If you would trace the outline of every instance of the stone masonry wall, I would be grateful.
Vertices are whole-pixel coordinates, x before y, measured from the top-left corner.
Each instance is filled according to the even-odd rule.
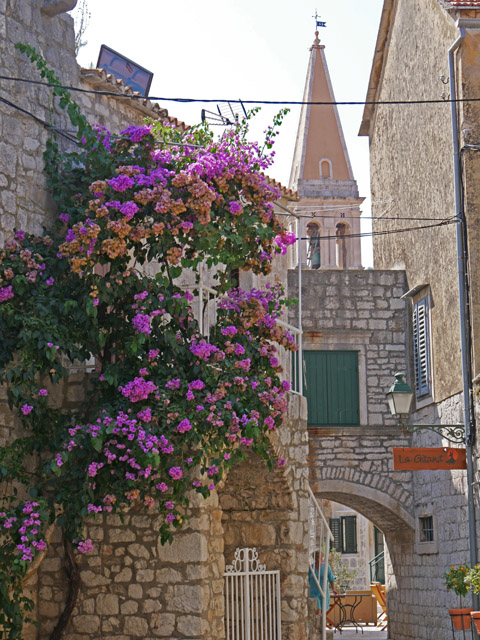
[[[228,565],[232,562],[236,548],[257,547],[260,562],[266,564],[267,570],[280,570],[282,609],[282,640],[303,640],[310,638],[308,624],[308,496],[306,487],[308,476],[306,460],[308,447],[306,428],[306,403],[304,397],[291,393],[289,399],[289,411],[285,426],[272,438],[275,451],[287,460],[285,467],[269,472],[262,461],[253,456],[230,472],[224,487],[219,496],[225,533],[225,560]]]
[[[370,169],[374,230],[378,232],[436,224],[428,218],[439,220],[455,215],[452,150],[452,135],[450,111],[444,104],[377,105],[370,140]],[[435,384],[435,401],[441,401],[461,390],[461,367],[458,355],[460,348],[458,299],[458,281],[456,261],[455,224],[442,227],[417,229],[413,231],[376,236],[374,246],[374,268],[405,268],[409,289],[421,285],[430,285],[433,303],[432,314],[433,363]],[[398,99],[400,92],[403,100],[437,100],[444,91],[449,96],[450,89],[441,83],[440,76],[449,77],[448,51],[459,35],[454,21],[436,0],[399,0],[395,3],[394,22],[390,31],[380,87],[374,99],[384,101]],[[472,127],[460,115],[459,123],[460,129]],[[459,82],[460,98],[462,81],[460,77]],[[406,221],[394,218],[412,218]],[[388,206],[388,214],[382,218]]]
[[[394,372],[407,370],[408,356],[406,334],[408,325],[406,303],[399,298],[406,292],[405,274],[401,271],[360,270],[356,271],[328,270],[304,270],[302,272],[302,322],[304,334],[303,349],[336,350],[349,349],[359,351],[360,420],[362,425],[390,425],[394,424],[385,400],[385,393],[392,384]],[[290,270],[288,276],[288,296],[298,298],[298,271]],[[298,322],[298,306],[291,306],[289,323],[294,324]]]
[[[53,222],[55,210],[46,186],[43,170],[43,154],[47,137],[47,128],[29,116],[6,104],[0,102],[0,246],[15,228],[34,233],[41,232],[43,224]],[[15,43],[19,42],[31,45],[42,55],[64,84],[89,89],[100,87],[90,84],[97,79],[91,72],[82,75],[75,58],[73,18],[65,13],[50,17],[41,11],[43,0],[0,0],[0,55],[3,75],[40,81],[38,70],[15,47]],[[77,93],[74,97],[91,123],[97,123],[117,132],[130,124],[141,124],[146,115],[154,117],[156,112],[143,106],[138,100],[128,100],[90,94]],[[2,96],[46,123],[71,131],[72,127],[63,112],[58,112],[50,88],[18,81],[0,80],[0,91]],[[70,145],[60,135],[59,144]],[[109,90],[117,91],[113,84]]]
[[[142,510],[132,510],[124,515],[123,521],[118,515],[107,516],[88,526],[88,533],[95,545],[95,550],[79,558],[81,583],[78,600],[65,635],[65,640],[90,640],[97,637],[106,640],[155,640],[159,638],[223,639],[223,531],[217,497],[213,495],[207,501],[192,494],[188,525],[175,534],[174,543],[162,546],[157,531],[156,518]],[[63,546],[58,535],[41,568],[38,640],[47,640],[64,606],[66,592],[65,575],[63,564]]]
[[[447,609],[458,607],[458,598],[451,592],[447,592],[443,584],[442,575],[451,565],[469,564],[467,493],[467,483],[466,470],[412,471],[414,498],[415,535],[390,551],[390,560],[396,564],[393,573],[401,575],[401,583],[390,578],[392,608],[394,604],[394,618],[404,630],[405,638],[437,638],[444,640],[451,638],[451,624]],[[463,421],[462,411],[463,405],[462,394],[457,394],[436,405],[431,405],[412,414],[411,422],[419,424],[457,424]],[[411,446],[420,447],[462,446],[452,444],[437,434],[428,430],[414,433]],[[435,543],[430,545],[420,542],[418,517],[433,515]],[[399,590],[402,583],[409,585],[411,589]],[[464,606],[471,606],[467,596]]]

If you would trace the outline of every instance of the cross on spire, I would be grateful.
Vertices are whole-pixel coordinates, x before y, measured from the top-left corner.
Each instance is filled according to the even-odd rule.
[[[316,9],[314,17],[316,22],[316,26],[317,30],[319,27],[326,27],[326,22],[322,21],[319,20],[320,16],[318,14]]]

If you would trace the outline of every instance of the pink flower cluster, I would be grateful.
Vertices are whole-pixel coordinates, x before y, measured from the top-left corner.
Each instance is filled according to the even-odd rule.
[[[5,512],[0,512],[0,529],[7,530],[12,538],[16,540],[16,549],[22,562],[31,562],[34,558],[37,552],[45,549],[47,545],[42,536],[41,528],[42,524],[39,511],[38,512],[39,502],[32,502],[27,500],[17,511],[17,515],[12,515]]]
[[[135,377],[133,381],[128,382],[125,386],[119,388],[123,396],[129,398],[132,403],[147,399],[149,395],[157,390],[156,385],[151,381],[147,381],[142,377]]]

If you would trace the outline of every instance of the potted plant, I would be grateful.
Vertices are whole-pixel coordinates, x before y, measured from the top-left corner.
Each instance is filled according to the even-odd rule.
[[[472,608],[462,608],[462,597],[465,597],[469,591],[469,585],[467,581],[467,575],[469,571],[469,567],[465,565],[461,565],[457,567],[453,566],[443,575],[444,583],[448,591],[453,590],[459,598],[459,602],[460,608],[456,609],[449,609],[449,613],[451,617],[453,626],[455,630],[462,630],[470,629],[471,625],[471,619],[470,615]]]
[[[339,587],[341,592],[344,593],[353,585],[358,572],[358,568],[351,568],[342,560],[342,556],[336,549],[332,548],[329,554],[329,564],[335,576],[335,582]]]
[[[466,579],[467,585],[468,590],[474,594],[480,594],[480,564],[476,564],[473,568],[469,569],[466,575]],[[471,618],[473,619],[477,632],[480,633],[480,611],[471,611]]]

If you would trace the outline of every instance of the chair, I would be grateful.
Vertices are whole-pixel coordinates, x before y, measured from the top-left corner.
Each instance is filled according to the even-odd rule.
[[[377,621],[378,625],[383,625],[380,630],[385,630],[387,626],[388,622],[387,612],[386,607],[386,593],[385,586],[378,582],[370,583],[370,588],[382,610],[382,612],[379,617]]]

